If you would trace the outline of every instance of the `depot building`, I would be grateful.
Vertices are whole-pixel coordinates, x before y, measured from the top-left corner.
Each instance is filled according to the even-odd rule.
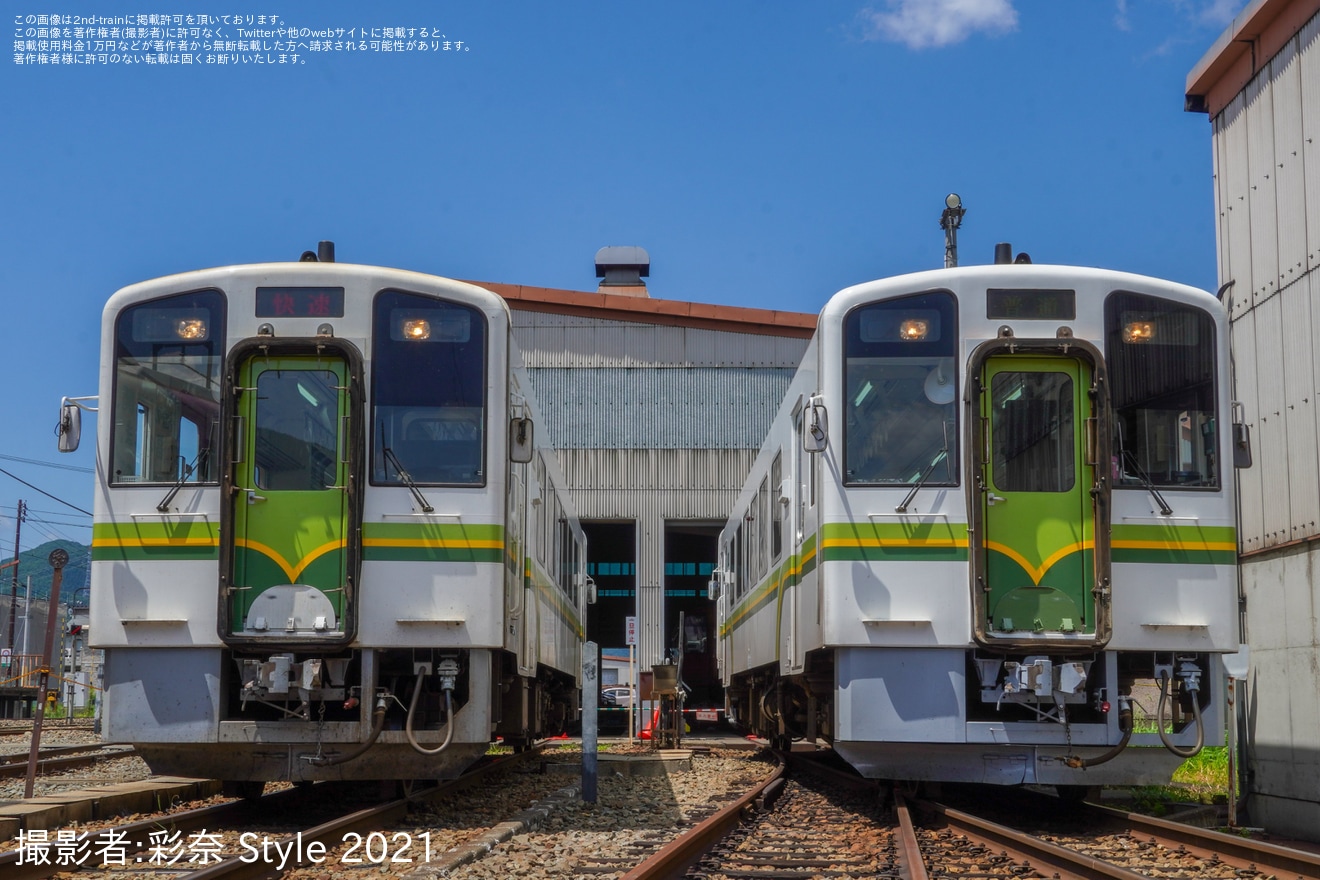
[[[646,284],[650,266],[648,254],[639,247],[605,247],[596,254],[598,286],[594,293],[474,281],[505,298],[513,314],[514,331],[536,394],[544,439],[554,446],[588,539],[588,572],[598,586],[598,600],[589,617],[587,637],[611,657],[626,656],[631,618],[638,666],[644,671],[682,649],[688,708],[724,706],[715,659],[716,625],[714,605],[706,589],[715,565],[717,539],[815,328],[816,315],[652,298]],[[606,680],[619,667],[607,663]]]

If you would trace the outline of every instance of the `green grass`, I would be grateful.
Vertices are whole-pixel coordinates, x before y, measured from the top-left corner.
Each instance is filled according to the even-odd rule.
[[[1228,750],[1224,747],[1206,747],[1195,756],[1185,761],[1174,773],[1170,784],[1162,786],[1141,786],[1130,789],[1133,799],[1133,811],[1159,816],[1167,812],[1167,805],[1174,802],[1208,804],[1223,803],[1227,797],[1228,783]]]
[[[1216,794],[1223,795],[1228,789],[1228,750],[1224,747],[1205,747],[1195,756],[1185,761],[1173,775],[1173,782],[1194,789],[1213,790]]]
[[[1140,800],[1147,797],[1161,802],[1178,801],[1208,804],[1221,803],[1225,800],[1228,788],[1228,750],[1224,747],[1206,747],[1193,757],[1184,761],[1174,773],[1170,784],[1166,786],[1146,786],[1133,789],[1134,796]],[[1154,718],[1137,716],[1134,720],[1134,733],[1158,733],[1158,727]]]

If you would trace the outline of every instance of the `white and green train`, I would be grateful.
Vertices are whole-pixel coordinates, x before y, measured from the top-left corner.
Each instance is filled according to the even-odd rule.
[[[1114,271],[1018,263],[922,272],[849,287],[832,297],[720,540],[718,573],[719,659],[731,716],[782,746],[794,739],[826,740],[866,777],[1073,786],[1166,780],[1185,755],[1224,739],[1224,656],[1240,650],[1233,466],[1249,452],[1243,426],[1232,426],[1226,313],[1214,295],[1182,285]]]
[[[300,262],[229,266],[154,279],[119,290],[108,302],[103,317],[90,618],[91,644],[105,652],[104,736],[135,745],[155,772],[221,778],[249,791],[272,780],[444,778],[458,774],[499,737],[516,746],[563,731],[577,716],[588,582],[584,538],[551,452],[533,442],[536,413],[502,298],[470,284],[407,271],[336,263],[329,243]],[[83,400],[70,400],[61,411],[61,448],[76,447]]]

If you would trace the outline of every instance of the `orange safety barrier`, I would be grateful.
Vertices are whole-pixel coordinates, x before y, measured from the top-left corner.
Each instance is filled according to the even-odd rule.
[[[653,739],[653,733],[659,722],[660,711],[658,707],[654,710],[651,719],[643,728],[639,734],[639,739],[648,740]]]

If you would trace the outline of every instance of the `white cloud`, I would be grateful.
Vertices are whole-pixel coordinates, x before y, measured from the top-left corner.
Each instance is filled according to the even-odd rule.
[[[1220,27],[1228,25],[1244,5],[1244,0],[1209,0],[1200,11],[1198,16],[1203,23]]]
[[[1128,13],[1128,0],[1117,0],[1115,18],[1115,24],[1120,30],[1127,31],[1131,31],[1131,24]]]
[[[1197,26],[1220,28],[1227,26],[1246,5],[1249,0],[1165,0],[1186,20]]]
[[[872,8],[861,13],[866,29],[866,38],[903,43],[913,49],[937,48],[964,41],[977,31],[1000,35],[1017,29],[1018,14],[1009,0],[885,0],[887,8],[883,11]]]

